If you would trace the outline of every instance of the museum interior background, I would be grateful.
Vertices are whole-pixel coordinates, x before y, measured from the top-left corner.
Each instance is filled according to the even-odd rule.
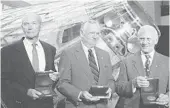
[[[164,55],[169,56],[169,1],[162,0],[158,1],[140,1],[142,0],[135,1],[131,1],[123,0],[119,1],[107,0],[101,1],[103,0],[85,0],[81,1],[75,0],[62,0],[38,1],[36,0],[33,2],[25,0],[15,1],[10,1],[2,0],[1,3],[2,10],[1,25],[1,47],[12,43],[20,39],[24,36],[21,26],[22,17],[28,12],[34,12],[40,15],[42,19],[42,25],[40,33],[40,39],[56,47],[57,51],[55,61],[56,65],[56,69],[58,68],[59,54],[65,49],[71,46],[80,41],[80,28],[81,24],[90,18],[96,19],[100,22],[102,29],[102,33],[101,40],[97,46],[109,52],[109,53],[113,67],[117,67],[117,63],[129,55],[134,53],[139,50],[139,45],[137,39],[137,31],[140,26],[147,24],[153,25],[157,30],[160,37],[159,43],[156,47],[156,50]]]
[[[45,0],[39,1],[36,0],[32,1],[23,0],[15,1],[10,1],[2,0],[1,3],[2,10],[1,25],[1,33],[0,37],[1,41],[1,48],[6,45],[10,44],[20,39],[24,35],[20,26],[21,24],[21,19],[23,15],[27,12],[35,12],[39,14],[42,18],[43,23],[42,25],[42,29],[40,33],[41,39],[49,43],[57,48],[56,63],[57,64],[59,59],[59,55],[62,50],[79,41],[80,40],[79,36],[79,32],[80,28],[82,22],[88,19],[88,17],[97,18],[101,23],[108,27],[107,29],[103,29],[103,33],[107,33],[111,29],[108,29],[112,20],[115,25],[122,22],[120,21],[122,17],[125,20],[123,24],[121,24],[125,26],[125,35],[129,35],[129,33],[135,34],[133,29],[131,33],[131,28],[128,24],[128,22],[126,26],[126,21],[131,21],[138,25],[131,25],[137,28],[141,18],[143,24],[147,23],[155,25],[159,28],[161,35],[158,45],[156,46],[156,50],[164,55],[169,56],[169,1],[162,0],[158,1],[138,1],[136,6],[136,2],[128,2],[135,10],[138,17],[135,17],[135,19],[130,19],[131,15],[131,9],[126,9],[129,7],[118,2],[114,2],[113,0],[107,0],[103,2],[99,0],[98,1],[92,0],[90,2],[87,0],[83,1],[75,0],[53,0],[43,1]],[[112,64],[115,69],[113,73],[115,76],[118,71],[118,65],[114,65],[119,62],[119,60],[127,56],[126,51],[124,47],[130,46],[128,50],[130,53],[134,53],[138,48],[136,41],[136,38],[131,38],[134,36],[130,36],[127,41],[126,37],[118,38],[120,37],[114,37],[113,40],[115,39],[114,43],[117,43],[113,49],[113,51],[110,55],[112,60]],[[121,32],[121,29],[117,29],[120,31],[115,30],[115,34]],[[104,49],[108,49],[103,46],[104,44],[98,45]],[[110,26],[115,29],[116,27],[121,28],[119,24],[119,26]],[[111,13],[109,9],[115,10]],[[105,37],[104,36],[103,40],[107,41]],[[117,11],[115,15],[114,11]],[[130,31],[126,31],[127,28]],[[105,36],[109,38],[109,35]],[[115,23],[114,21],[119,21]],[[123,0],[121,1],[127,1]]]
[[[169,1],[162,0],[160,1],[140,1],[140,0],[138,1],[147,13],[151,16],[154,21],[158,26],[161,32],[161,37],[159,42],[157,46],[157,51],[167,56],[169,55],[169,19]],[[25,0],[15,1],[10,1],[2,0],[1,3],[2,8],[2,12],[6,13],[4,12],[11,10],[15,10],[16,13],[18,7],[18,15],[19,13],[19,8],[26,8],[37,5],[43,5],[47,4],[51,2],[56,2],[54,1],[35,1],[33,2]],[[7,40],[3,40],[3,36],[5,35],[1,35],[1,47],[5,44],[7,43],[3,41],[8,41],[9,44],[11,42],[9,41],[14,41],[17,37],[13,36],[15,37],[10,36],[5,39]],[[56,36],[52,36],[57,34],[49,33],[52,35],[47,38],[48,42],[54,45],[54,40],[56,40]],[[4,33],[3,28],[4,27],[3,22],[1,27],[2,29],[2,34]],[[75,1],[77,0],[69,0],[69,2]],[[75,34],[77,33],[72,33],[72,35]],[[66,42],[68,39],[67,37]],[[57,1],[59,0],[55,0]],[[5,26],[7,26],[6,24]],[[68,30],[67,32],[69,32]],[[63,38],[65,38],[64,36]],[[64,39],[63,40],[64,42]]]

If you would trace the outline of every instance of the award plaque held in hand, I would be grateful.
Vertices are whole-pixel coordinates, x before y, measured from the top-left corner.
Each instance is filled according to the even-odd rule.
[[[35,75],[36,73],[35,77],[36,75],[35,85],[35,89],[43,94],[39,97],[51,97],[55,95],[56,95],[54,90],[52,86],[53,86],[54,82],[53,84],[53,81],[50,79],[49,74],[54,72],[45,71],[43,72],[36,72]]]
[[[108,87],[100,86],[92,86],[89,91],[89,93],[93,96],[95,96],[102,99],[108,99],[109,97],[107,93],[106,93],[109,88]]]
[[[159,84],[159,79],[153,78],[148,78],[149,83],[149,87],[145,87],[141,88],[141,94],[142,100],[144,105],[153,104],[155,104],[156,100],[158,96]]]

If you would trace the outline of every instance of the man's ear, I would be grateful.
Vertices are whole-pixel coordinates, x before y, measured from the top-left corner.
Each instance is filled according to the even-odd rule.
[[[158,40],[160,39],[156,38],[155,40],[155,44],[158,44]]]
[[[84,35],[84,34],[83,30],[80,30],[80,36],[83,37]]]
[[[80,28],[80,35],[83,35],[83,32]]]
[[[21,27],[23,31],[23,24],[21,24]]]

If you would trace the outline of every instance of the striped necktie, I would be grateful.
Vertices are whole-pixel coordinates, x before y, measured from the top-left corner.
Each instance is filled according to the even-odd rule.
[[[150,55],[145,55],[146,58],[145,67],[146,76],[149,77],[150,73],[150,62],[149,58],[150,60]]]
[[[91,49],[88,50],[89,54],[88,56],[89,60],[89,65],[91,69],[91,71],[94,77],[95,82],[97,85],[99,78],[99,72],[95,59],[94,55]]]
[[[35,44],[32,44],[33,49],[32,50],[32,65],[35,71],[35,72],[39,71],[39,62],[37,50],[36,48],[37,44],[33,43]]]

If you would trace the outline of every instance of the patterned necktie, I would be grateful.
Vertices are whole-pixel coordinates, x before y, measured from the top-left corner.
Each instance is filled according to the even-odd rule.
[[[35,71],[35,72],[39,71],[39,62],[37,50],[36,48],[37,44],[36,45],[35,43],[31,45],[33,46],[32,53],[32,64]]]
[[[89,54],[88,56],[89,60],[89,65],[91,69],[91,71],[94,77],[95,82],[97,85],[99,78],[99,71],[95,60],[94,55],[91,49],[88,50]]]
[[[150,73],[150,62],[149,58],[150,60],[150,55],[145,55],[146,58],[145,67],[146,76],[149,77]]]

